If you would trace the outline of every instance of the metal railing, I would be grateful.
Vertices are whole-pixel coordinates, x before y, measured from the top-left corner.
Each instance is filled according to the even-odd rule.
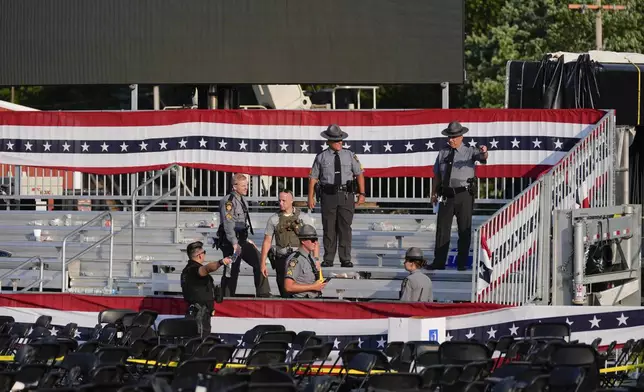
[[[84,224],[66,235],[63,239],[62,243],[61,260],[62,265],[61,269],[62,273],[61,291],[66,293],[68,284],[66,276],[66,268],[67,264],[81,257],[93,249],[109,239],[110,240],[109,261],[109,266],[108,287],[111,291],[113,287],[113,247],[114,229],[112,213],[109,210],[101,213]],[[70,238],[82,232],[96,222],[101,220],[106,217],[109,217],[110,223],[110,233],[97,241],[91,244],[83,250],[69,259],[68,261],[66,255],[67,243]]]
[[[177,240],[180,220],[180,204],[181,196],[180,187],[186,183],[183,180],[181,167],[175,164],[166,168],[147,180],[133,191],[131,201],[131,223],[130,221],[132,247],[131,245],[131,277],[137,276],[136,267],[136,220],[143,214],[152,208],[159,202],[166,199],[171,193],[176,192],[175,219],[176,219],[175,230],[175,241]],[[136,205],[138,193],[156,180],[174,171],[176,175],[176,182],[173,187],[153,200],[146,206],[137,212]]]
[[[0,291],[2,287],[1,282],[6,278],[11,276],[15,273],[23,269],[26,265],[33,264],[36,259],[39,263],[40,272],[39,279],[35,282],[23,289],[22,291],[26,291],[32,287],[36,284],[39,284],[39,292],[43,292],[44,274],[44,263],[41,256],[33,256],[22,263],[12,270],[0,276]]]
[[[114,201],[123,208],[128,204],[135,189],[139,189],[137,199],[142,201],[154,200],[172,186],[176,180],[174,171],[158,177],[158,171],[145,171],[128,174],[117,174],[109,175],[80,173],[59,169],[4,165],[0,164],[0,185],[5,186],[8,199],[14,202],[27,203],[36,200],[49,199],[69,205],[74,201],[82,204],[88,201]],[[386,210],[388,204],[395,205],[403,203],[410,208],[431,210],[428,200],[433,186],[433,178],[409,177],[391,177],[375,178],[369,177],[364,180],[368,201],[383,204]],[[200,202],[223,198],[232,188],[232,173],[187,167],[181,167],[180,172],[184,183],[182,187],[182,200],[186,202]],[[295,200],[306,201],[308,190],[308,178],[276,176],[258,176],[252,175],[249,182],[249,202],[258,203],[277,202],[279,189],[288,188],[292,190]],[[505,204],[527,187],[535,179],[526,177],[477,178],[479,193],[477,205]],[[147,184],[143,188],[139,188],[143,183]],[[15,174],[24,173],[22,177]]]
[[[615,119],[613,111],[608,111],[602,118],[558,163],[475,230],[472,284],[473,288],[472,301],[517,305],[529,303],[548,303],[550,298],[550,281],[554,272],[550,268],[552,209],[566,209],[580,207],[603,207],[615,204]]]

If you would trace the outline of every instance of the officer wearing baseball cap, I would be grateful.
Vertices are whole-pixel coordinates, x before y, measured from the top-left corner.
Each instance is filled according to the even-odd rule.
[[[211,319],[214,309],[214,304],[216,295],[214,281],[210,273],[214,272],[224,265],[230,264],[230,258],[225,258],[219,261],[211,262],[206,262],[206,252],[201,241],[197,241],[188,245],[186,250],[189,260],[186,266],[181,273],[181,284],[183,296],[188,305],[187,317],[195,319],[197,322],[199,334],[203,337],[209,335],[211,330]]]
[[[426,262],[422,250],[416,247],[410,247],[405,254],[404,267],[411,274],[404,279],[401,286],[400,301],[419,302],[433,302],[432,283],[429,277],[421,271]]]
[[[300,247],[286,259],[286,269],[284,287],[287,292],[293,297],[298,298],[319,298],[326,284],[321,278],[321,275],[312,254],[316,247],[316,243],[318,240],[316,229],[310,225],[303,225],[300,229],[298,235],[300,242]]]

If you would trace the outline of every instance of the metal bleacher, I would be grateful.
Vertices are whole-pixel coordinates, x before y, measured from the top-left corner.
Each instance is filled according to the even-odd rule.
[[[145,227],[136,226],[136,243],[133,262],[131,232],[132,216],[130,212],[113,211],[109,225],[101,221],[70,237],[67,242],[66,257],[69,292],[92,294],[117,293],[123,295],[177,294],[181,292],[179,277],[186,260],[185,245],[195,240],[208,241],[208,260],[215,260],[221,258],[221,252],[211,248],[212,229],[196,227],[202,221],[210,221],[212,214],[205,212],[181,212],[178,226],[176,212],[147,212]],[[401,263],[405,250],[411,246],[421,247],[431,261],[435,234],[435,215],[356,214],[353,226],[353,268],[341,268],[338,261],[335,268],[324,268],[324,276],[337,276],[326,286],[323,296],[333,298],[382,300],[397,299],[401,282],[406,275]],[[39,290],[41,283],[43,290],[59,291],[62,284],[62,250],[64,237],[97,216],[99,212],[69,211],[3,211],[0,215],[0,249],[6,257],[0,257],[0,281],[4,290]],[[434,297],[437,301],[470,301],[472,293],[472,271],[459,271],[448,266],[454,263],[456,238],[454,234],[447,270],[427,272],[433,281]],[[94,247],[80,257],[74,257],[109,233],[110,224],[115,232],[113,247],[113,287],[109,289],[109,268],[110,250],[109,241]],[[242,295],[253,295],[255,291],[250,267],[242,262],[237,294]],[[255,231],[252,241],[261,246],[265,224],[270,214],[266,212],[256,212],[251,214]],[[372,225],[384,221],[394,231],[374,231]],[[269,269],[269,279],[273,294],[278,293],[273,270]],[[322,231],[319,214],[312,214],[320,236]],[[478,226],[486,217],[474,217],[474,227]],[[34,230],[40,230],[40,239],[36,238]],[[221,271],[216,272],[217,282]]]

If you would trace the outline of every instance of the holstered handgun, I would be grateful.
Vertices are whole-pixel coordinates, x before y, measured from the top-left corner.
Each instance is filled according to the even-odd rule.
[[[272,245],[268,252],[268,254],[267,256],[271,264],[271,266],[274,270],[275,268],[275,260],[276,256],[275,247],[273,246]]]
[[[223,291],[220,285],[216,285],[214,288],[214,298],[216,303],[222,303],[224,299]]]
[[[357,180],[353,179],[354,180],[348,180],[345,185],[348,193],[358,193],[358,187]]]
[[[198,314],[199,310],[198,305],[194,304],[190,304],[188,309],[187,316],[191,318],[196,318]]]
[[[467,179],[467,183],[468,191],[472,196],[477,197],[478,193],[478,184],[476,176],[471,178]]]
[[[225,232],[223,226],[223,224],[220,224],[216,233],[217,237],[213,237],[213,248],[216,249],[221,249],[222,245],[223,245],[223,241],[226,237]]]
[[[320,182],[317,182],[314,186],[315,196],[316,202],[320,202],[322,189]]]

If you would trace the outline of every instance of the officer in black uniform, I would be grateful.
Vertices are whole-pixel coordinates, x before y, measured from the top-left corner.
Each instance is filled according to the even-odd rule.
[[[233,176],[233,191],[220,201],[220,219],[221,223],[218,230],[218,237],[215,243],[215,247],[219,247],[225,257],[231,256],[236,250],[240,255],[231,265],[226,267],[222,279],[222,286],[225,296],[235,296],[240,268],[240,259],[242,259],[253,268],[254,279],[257,297],[270,297],[270,287],[268,281],[261,272],[260,253],[256,246],[248,237],[249,233],[254,234],[248,210],[248,204],[244,198],[248,191],[248,180],[244,174],[238,173]]]
[[[181,274],[181,284],[183,296],[188,305],[187,317],[196,319],[200,335],[203,337],[209,335],[211,330],[210,320],[214,310],[215,294],[215,288],[214,281],[210,273],[214,272],[222,266],[230,263],[230,258],[225,258],[219,261],[207,263],[205,260],[206,252],[203,248],[203,243],[198,241],[192,243],[187,246],[187,253],[189,260]]]
[[[357,204],[361,206],[365,201],[365,184],[362,166],[354,152],[343,148],[343,140],[347,138],[348,134],[342,131],[338,125],[332,124],[320,135],[327,139],[328,148],[316,156],[309,176],[308,205],[311,211],[315,206],[316,185],[319,181],[319,192],[321,196],[324,255],[323,267],[332,267],[337,250],[342,267],[352,267],[351,256],[352,231],[351,227],[355,208],[355,195],[357,190],[358,196]]]
[[[488,151],[486,146],[482,145],[478,147],[466,146],[463,141],[463,135],[468,132],[468,128],[464,127],[458,122],[453,121],[441,133],[448,138],[447,146],[440,150],[434,165],[435,178],[432,199],[434,204],[441,198],[438,211],[434,262],[426,269],[435,270],[444,270],[447,259],[451,236],[451,229],[454,216],[456,216],[458,231],[458,253],[456,263],[459,271],[465,271],[471,243],[472,217],[475,197],[477,193],[475,173],[476,162],[486,163],[488,158]]]

